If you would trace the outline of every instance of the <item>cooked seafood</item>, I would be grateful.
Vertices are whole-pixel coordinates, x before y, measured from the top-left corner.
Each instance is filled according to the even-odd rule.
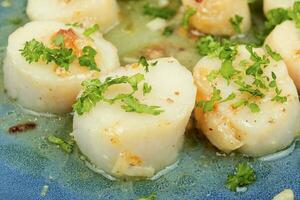
[[[102,85],[98,81],[83,84],[87,87],[83,92],[74,107],[75,111],[73,126],[73,135],[81,151],[97,166],[106,172],[115,176],[123,176],[150,177],[159,171],[172,164],[176,161],[184,139],[184,133],[195,103],[196,90],[191,73],[173,58],[163,58],[155,60],[149,61],[149,72],[145,72],[143,65],[134,64],[118,70],[102,78]],[[103,92],[106,96],[111,98],[122,99],[121,101],[110,101],[102,97],[102,101],[93,103],[89,112],[80,112],[86,109],[95,98],[92,93],[94,89],[99,91],[103,87],[120,81],[120,78],[124,80],[128,79],[127,85],[124,83],[113,85]],[[143,85],[138,85],[138,90],[132,98],[130,90],[137,86],[129,86],[138,79]],[[148,84],[147,91],[144,85]]]
[[[252,156],[258,156],[271,153],[282,149],[291,144],[299,130],[299,125],[298,121],[300,112],[300,105],[296,88],[288,73],[284,61],[276,61],[264,52],[265,50],[261,48],[255,49],[249,46],[239,46],[232,64],[219,58],[211,57],[207,56],[201,59],[194,69],[194,76],[198,90],[197,99],[202,107],[195,108],[195,116],[197,120],[197,125],[203,132],[214,146],[227,153],[236,150],[242,153]],[[278,60],[279,55],[272,52],[272,56]],[[272,50],[268,48],[270,55]]]
[[[190,17],[190,25],[198,30],[203,33],[215,35],[225,35],[230,36],[247,32],[250,28],[251,24],[251,16],[249,6],[247,0],[238,0],[240,1],[232,0],[205,0],[201,1],[189,0],[182,0],[183,4],[186,9],[195,9],[195,14]],[[236,30],[232,23],[236,23],[239,25],[238,30]]]
[[[66,26],[63,23],[38,21],[40,22],[31,22],[20,28],[10,35],[4,65],[4,84],[9,96],[26,108],[39,112],[60,113],[70,112],[78,94],[81,88],[81,82],[87,79],[98,77],[119,67],[119,61],[116,48],[110,43],[103,39],[100,33],[95,32],[88,37],[84,35],[84,30],[80,28]],[[53,43],[61,43],[60,48]],[[76,57],[83,59],[77,61]],[[89,65],[93,64],[93,70]],[[95,63],[89,63],[90,60]]]
[[[269,35],[266,39],[265,43],[269,45],[271,48],[280,53],[284,60],[287,66],[290,75],[297,87],[298,91],[300,91],[300,29],[297,28],[295,22],[291,21],[286,21],[281,24],[276,26],[275,28]]]
[[[90,26],[94,24],[98,24],[104,33],[118,23],[119,19],[119,9],[116,0],[95,0],[91,1],[81,0],[29,0],[27,7],[27,14],[31,20],[49,20],[60,21],[64,23],[82,23],[86,26]]]

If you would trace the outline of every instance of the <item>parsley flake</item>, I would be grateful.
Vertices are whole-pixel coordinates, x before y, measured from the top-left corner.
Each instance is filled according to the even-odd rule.
[[[242,163],[237,165],[234,173],[227,176],[226,187],[232,191],[236,192],[237,188],[240,187],[244,187],[249,185],[256,181],[255,173],[252,167],[246,163]]]
[[[26,61],[30,63],[34,62],[38,62],[41,60],[46,62],[47,64],[52,62],[59,66],[60,67],[66,69],[64,70],[68,70],[70,65],[76,58],[76,57],[73,53],[73,49],[65,48],[63,45],[58,48],[51,49],[46,47],[42,42],[39,42],[34,39],[30,40],[32,41],[27,41],[24,46],[24,48],[20,50],[21,54],[26,60]]]
[[[278,61],[282,60],[282,58],[280,54],[272,50],[270,46],[268,45],[266,45],[265,48],[267,52],[272,58],[273,59],[276,61]]]
[[[155,194],[151,194],[150,196],[146,197],[139,198],[136,200],[156,200],[157,199],[157,195]]]
[[[89,37],[94,33],[100,30],[100,28],[98,24],[94,24],[94,25],[84,30],[83,35],[87,37]]]
[[[54,135],[49,135],[47,138],[48,142],[59,146],[63,151],[69,154],[72,153],[73,149],[73,142],[69,141],[70,142],[67,142],[60,138]]]
[[[187,30],[188,28],[189,30],[189,21],[192,16],[197,12],[196,10],[192,8],[188,8],[184,13],[182,21],[182,24],[183,28]]]
[[[82,66],[88,67],[91,71],[92,70],[100,71],[100,70],[97,66],[95,59],[96,54],[97,54],[96,50],[89,46],[85,46],[82,51],[83,55],[80,57],[79,58],[79,64]]]
[[[157,17],[165,19],[170,19],[176,14],[176,10],[173,9],[168,7],[158,7],[152,6],[149,4],[145,4],[143,8],[143,12],[146,16],[147,15],[154,17]]]
[[[238,15],[233,16],[235,17],[230,18],[230,22],[233,28],[236,33],[240,34],[242,33],[241,28],[241,24],[243,20],[243,17],[242,17]]]
[[[138,84],[144,80],[144,75],[139,73],[132,76],[125,76],[114,78],[108,77],[103,83],[99,79],[95,79],[84,81],[82,84],[84,91],[73,106],[73,109],[77,114],[82,115],[90,111],[96,104],[96,103],[101,101],[112,104],[118,101],[122,102],[121,108],[127,112],[146,113],[144,114],[158,115],[164,111],[158,106],[150,106],[140,103],[138,99],[132,95],[138,90]],[[107,99],[104,95],[108,88],[114,85],[118,85],[120,84],[128,84],[132,87],[132,92],[128,94],[119,94],[111,99]],[[148,84],[147,88],[148,92],[150,87]]]
[[[143,88],[143,94],[144,96],[152,91],[152,87],[147,83],[144,83]]]
[[[152,67],[157,65],[158,61],[152,62],[154,63],[149,63],[145,57],[143,56],[142,55],[139,59],[138,64],[144,67],[146,72],[149,72],[149,67],[152,66]]]

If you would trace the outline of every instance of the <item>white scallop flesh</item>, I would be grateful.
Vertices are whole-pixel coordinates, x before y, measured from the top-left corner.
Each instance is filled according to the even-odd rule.
[[[266,38],[265,43],[269,45],[272,49],[278,52],[283,58],[287,66],[289,73],[295,84],[299,92],[300,90],[300,31],[297,27],[296,29],[296,24],[292,21],[286,21],[281,24],[276,26],[274,30],[270,33],[268,37]]]
[[[143,97],[143,92],[140,91],[135,95],[143,104],[159,106],[165,111],[156,116],[148,114],[143,114],[131,112],[126,112],[121,108],[121,104],[117,102],[111,105],[103,102],[98,102],[94,108],[89,112],[82,115],[74,114],[73,131],[73,135],[80,149],[95,165],[111,175],[118,177],[150,177],[170,165],[176,162],[180,150],[184,139],[184,132],[194,107],[196,95],[196,88],[193,82],[192,74],[174,58],[161,58],[161,59],[150,61],[152,63],[158,61],[157,65],[151,68],[147,74],[142,67],[135,64],[122,68],[106,76],[109,77],[131,76],[138,73],[144,74],[146,82],[152,86],[152,91]],[[124,93],[130,89],[128,85],[119,85],[106,92],[106,95],[113,96],[117,94]]]
[[[77,96],[81,89],[81,82],[85,80],[104,75],[120,66],[116,48],[109,42],[103,39],[101,33],[95,33],[88,38],[83,35],[83,29],[79,28],[71,28],[66,26],[62,23],[56,22],[35,21],[37,22],[31,22],[20,28],[9,36],[7,51],[4,63],[4,85],[9,96],[17,101],[21,105],[26,108],[38,112],[42,112],[60,114],[72,111],[72,105],[75,101]],[[47,64],[43,61],[29,64],[21,54],[20,49],[24,48],[25,42],[30,41],[33,39],[44,43],[47,47],[51,47],[51,41],[53,36],[61,30],[69,30],[73,32],[75,36],[74,43],[79,52],[86,45],[93,47],[97,53],[95,61],[102,72],[92,71],[85,67],[81,67],[76,59],[70,66],[69,72],[64,70],[53,63]]]
[[[273,71],[276,74],[278,87],[283,90],[281,95],[287,96],[287,102],[283,103],[272,101],[272,98],[276,95],[274,90],[264,91],[265,96],[260,99],[253,100],[260,108],[260,112],[254,113],[246,106],[233,109],[232,105],[242,99],[249,99],[249,95],[244,93],[239,92],[239,87],[232,81],[228,84],[227,80],[220,76],[212,82],[208,81],[207,76],[214,70],[219,70],[222,62],[219,58],[204,57],[198,63],[194,69],[194,77],[198,90],[197,97],[197,101],[210,99],[213,91],[213,87],[220,89],[222,98],[224,99],[234,92],[236,96],[233,100],[226,102],[216,104],[213,111],[204,113],[202,108],[195,108],[195,115],[197,122],[197,126],[207,137],[211,143],[219,149],[228,153],[235,150],[250,156],[259,156],[275,152],[284,148],[291,144],[299,130],[300,105],[296,88],[292,80],[288,74],[284,61],[276,62],[270,58],[270,64],[264,69],[264,74],[272,80],[271,75]],[[244,60],[249,60],[249,53],[242,45],[238,49],[238,54],[234,62],[234,67],[241,71],[245,70],[239,63]],[[254,49],[260,55],[264,54],[262,49]],[[250,83],[254,80],[246,75],[246,81]]]
[[[46,21],[51,20],[56,21],[60,21],[64,23],[76,23],[74,22],[82,23],[86,26],[90,26],[94,24],[98,24],[103,32],[107,31],[114,26],[119,22],[119,8],[116,0],[29,0],[27,7],[27,14],[31,20],[44,20]]]
[[[263,5],[264,13],[267,14],[270,10],[280,8],[289,8],[293,6],[294,2],[298,1],[300,0],[264,0]]]
[[[190,17],[190,25],[198,30],[203,33],[215,35],[224,35],[231,36],[237,34],[234,29],[229,20],[237,15],[238,15],[244,18],[240,26],[242,34],[246,32],[251,28],[251,15],[249,7],[247,0],[204,0],[200,2],[193,0],[182,0],[183,4],[186,9],[193,8],[197,10],[196,14]]]

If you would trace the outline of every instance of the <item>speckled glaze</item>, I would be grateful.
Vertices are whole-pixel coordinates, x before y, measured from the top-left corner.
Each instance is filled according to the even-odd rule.
[[[179,160],[178,167],[154,181],[147,180],[143,181],[111,181],[88,169],[78,155],[78,148],[72,155],[67,155],[56,147],[48,144],[45,139],[46,135],[55,134],[68,138],[72,128],[72,119],[71,115],[51,117],[39,117],[28,114],[13,102],[8,99],[4,92],[1,69],[0,74],[0,183],[0,199],[7,200],[34,200],[38,199],[53,200],[119,200],[134,200],[139,197],[146,196],[152,193],[156,193],[159,200],[185,200],[218,199],[268,200],[286,188],[292,189],[296,195],[296,199],[300,199],[300,143],[296,144],[296,150],[290,155],[277,161],[265,162],[243,157],[238,155],[225,157],[220,154],[201,136],[196,136],[195,131],[187,133],[184,148]],[[160,37],[160,33],[149,32],[145,27],[145,23],[150,18],[140,16],[142,5],[149,0],[132,1],[128,0],[120,0],[124,18],[121,24],[105,36],[118,47],[122,62],[126,63],[127,58],[145,53],[145,49],[151,47],[170,46],[164,54],[176,56],[182,63],[191,68],[199,58],[194,49],[194,41],[185,39],[176,33],[169,38]],[[27,18],[24,12],[26,0],[11,0],[11,7],[1,7],[2,0],[0,0],[0,59],[2,64],[8,35],[21,25],[12,23],[21,20],[21,24],[26,23]],[[240,193],[232,193],[224,187],[227,174],[233,171],[235,164],[247,160],[255,169],[257,177],[255,184],[249,186],[246,192]],[[27,121],[37,122],[38,126],[36,130],[16,135],[10,135],[7,131],[10,126]],[[42,191],[44,186],[48,186],[48,192],[43,196]]]

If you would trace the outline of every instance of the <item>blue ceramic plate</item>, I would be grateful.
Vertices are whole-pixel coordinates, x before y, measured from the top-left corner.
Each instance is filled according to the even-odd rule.
[[[300,149],[298,143],[294,152],[285,158],[276,161],[266,162],[239,156],[222,156],[201,136],[197,136],[194,130],[187,134],[186,141],[177,168],[155,181],[111,181],[88,169],[80,159],[76,148],[74,154],[68,155],[46,142],[45,137],[51,134],[57,134],[67,138],[71,130],[72,116],[59,116],[50,118],[44,117],[39,117],[25,113],[20,107],[6,97],[2,82],[3,77],[1,69],[0,80],[0,175],[0,199],[7,200],[31,200],[41,199],[78,200],[115,199],[128,200],[156,193],[159,200],[228,199],[260,199],[265,200],[270,199],[285,188],[290,188],[296,193],[296,199],[300,199]],[[121,60],[124,65],[129,57],[145,54],[150,50],[156,50],[164,55],[172,55],[179,59],[187,67],[191,68],[199,58],[194,49],[194,41],[183,38],[176,33],[167,38],[158,33],[148,31],[145,27],[145,23],[151,19],[142,15],[142,6],[147,2],[154,2],[149,0],[134,1],[130,0],[120,0],[123,18],[122,23],[109,33],[105,37],[118,47]],[[8,35],[28,20],[25,14],[26,0],[0,0],[0,60],[3,61]],[[256,171],[257,181],[252,185],[248,187],[246,192],[240,193],[234,193],[225,188],[224,184],[228,173],[233,171],[235,165],[243,161],[249,161]],[[37,128],[32,131],[16,135],[9,134],[7,130],[10,126],[28,121],[37,123]],[[253,19],[257,27],[260,23],[260,14],[256,14]],[[175,0],[171,3],[177,6],[179,0]],[[174,18],[174,24],[178,23],[178,19]],[[162,52],[161,47],[167,47]]]

